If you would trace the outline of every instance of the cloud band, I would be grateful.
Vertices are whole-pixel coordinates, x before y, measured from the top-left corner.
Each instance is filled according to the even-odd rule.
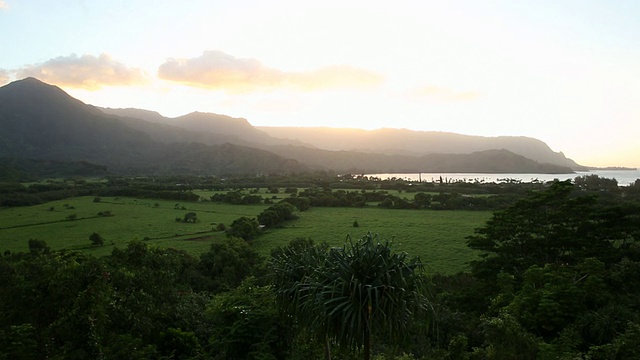
[[[128,67],[113,59],[108,55],[103,53],[98,56],[88,55],[79,56],[75,55],[57,57],[40,64],[28,66],[16,71],[18,78],[31,77],[35,77],[43,81],[53,83],[61,86],[65,86],[95,90],[99,89],[105,86],[116,86],[133,85],[142,83],[147,79],[141,69]]]
[[[383,80],[383,76],[373,72],[348,66],[333,66],[305,72],[287,72],[265,66],[255,59],[243,59],[235,57],[220,51],[206,51],[199,57],[188,59],[169,59],[159,67],[158,74],[159,78],[192,86],[214,89],[244,92],[287,87],[309,90],[332,88],[364,88],[379,85]]]

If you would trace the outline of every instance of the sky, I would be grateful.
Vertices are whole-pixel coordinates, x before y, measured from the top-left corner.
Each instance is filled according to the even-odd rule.
[[[254,126],[319,126],[368,129],[397,128],[488,136],[525,136],[537,138],[582,165],[640,167],[640,1],[633,0],[502,0],[398,0],[394,1],[206,0],[173,1],[155,0],[0,0],[0,85],[31,76],[57,86],[86,103],[103,107],[148,109],[173,118],[196,110],[245,118]]]

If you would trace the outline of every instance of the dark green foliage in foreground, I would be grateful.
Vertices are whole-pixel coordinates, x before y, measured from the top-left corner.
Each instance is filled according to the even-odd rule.
[[[350,241],[341,248],[307,247],[294,245],[281,251],[271,264],[280,307],[287,313],[293,314],[295,322],[315,332],[320,340],[332,340],[340,345],[357,351],[361,349],[365,360],[371,357],[372,336],[377,336],[396,340],[404,336],[417,311],[426,310],[427,304],[421,274],[422,266],[418,258],[409,258],[406,253],[394,253],[390,242],[381,243],[370,233],[357,242]]]
[[[234,289],[248,276],[257,276],[263,259],[257,254],[245,240],[238,238],[232,237],[227,239],[222,243],[216,243],[212,244],[210,250],[200,256],[200,260],[196,267],[199,278],[192,283],[193,289],[197,291],[204,290],[213,293],[217,293],[227,291]]]
[[[212,336],[209,341],[209,346],[216,351],[213,359],[285,359],[287,352],[287,338],[291,336],[292,330],[282,322],[275,305],[275,297],[271,287],[255,285],[255,279],[251,278],[247,280],[235,289],[215,296],[206,311],[204,316],[211,325]]]
[[[125,249],[115,249],[111,256],[100,259],[78,253],[56,252],[12,255],[0,258],[0,359],[17,358],[31,359],[44,358],[81,359],[86,358],[158,359],[165,355],[176,360],[205,355],[208,342],[214,331],[213,323],[203,317],[211,297],[208,291],[194,292],[194,284],[204,284],[203,279],[218,282],[207,286],[217,291],[235,288],[262,261],[249,249],[239,250],[245,241],[230,242],[211,250],[220,253],[218,260],[212,260],[215,254],[204,254],[201,261],[183,252],[170,249],[158,249],[139,242],[132,243]]]
[[[640,284],[636,273],[640,270],[640,206],[621,200],[612,203],[609,198],[603,201],[592,192],[578,189],[569,182],[556,182],[544,191],[535,193],[498,213],[468,241],[470,246],[485,252],[485,258],[474,263],[472,275],[439,278],[436,303],[440,321],[440,339],[450,339],[435,346],[440,350],[429,352],[443,357],[460,350],[455,344],[465,343],[465,356],[471,359],[588,359],[634,359],[638,356],[640,316]]]

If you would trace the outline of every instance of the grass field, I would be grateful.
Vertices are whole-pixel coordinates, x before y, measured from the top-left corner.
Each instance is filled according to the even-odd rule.
[[[53,249],[65,249],[81,250],[98,256],[109,254],[114,246],[125,247],[131,240],[144,240],[162,247],[172,247],[196,254],[208,251],[211,243],[225,238],[225,233],[212,231],[216,224],[223,223],[228,226],[234,220],[242,216],[255,217],[270,205],[232,205],[204,202],[189,202],[177,203],[173,201],[125,198],[102,198],[100,202],[94,202],[94,197],[79,197],[35,206],[0,209],[0,251],[23,252],[28,251],[28,239],[44,240]],[[467,262],[475,258],[476,254],[465,246],[465,237],[472,234],[474,229],[483,225],[490,216],[489,212],[412,210],[388,210],[371,206],[362,208],[313,208],[305,212],[298,213],[299,219],[286,223],[284,227],[267,231],[253,242],[254,248],[264,256],[268,256],[271,249],[283,245],[296,238],[310,238],[317,242],[325,241],[334,246],[342,246],[348,234],[355,240],[369,231],[378,235],[381,241],[394,239],[396,249],[420,257],[427,267],[433,271],[448,273],[465,270]],[[176,218],[181,218],[188,212],[195,212],[199,220],[196,224],[176,222]],[[95,231],[105,239],[104,246],[92,247],[89,237]],[[112,212],[113,216],[105,217],[97,214],[106,211]],[[354,220],[358,222],[359,227],[353,227]]]
[[[298,214],[300,219],[287,223],[284,228],[269,231],[254,241],[253,246],[266,257],[272,248],[284,245],[297,237],[310,238],[317,242],[325,241],[333,246],[341,246],[349,234],[354,241],[369,232],[377,234],[380,241],[393,240],[397,250],[406,252],[412,256],[420,256],[427,269],[444,273],[451,273],[466,270],[468,261],[475,259],[477,254],[466,246],[466,236],[473,234],[474,229],[483,225],[491,217],[491,212],[465,211],[399,210],[391,210],[372,207],[362,208],[314,208]],[[353,227],[354,220],[358,222],[359,227]]]
[[[9,250],[13,252],[28,251],[28,239],[45,240],[52,249],[74,249],[86,251],[98,255],[109,254],[114,246],[123,247],[132,240],[147,240],[162,246],[179,248],[197,254],[208,250],[212,240],[225,238],[224,233],[211,231],[217,223],[230,224],[233,220],[242,216],[255,217],[269,205],[236,205],[214,204],[206,202],[191,202],[177,203],[173,201],[125,198],[102,198],[100,202],[93,202],[93,196],[68,199],[30,207],[0,208],[0,251]],[[200,221],[194,224],[176,222],[176,218],[183,218],[184,213],[194,211]],[[92,247],[89,237],[95,231],[105,239],[105,247]],[[114,216],[102,217],[96,214],[109,210]],[[67,220],[69,215],[76,215],[76,220]]]

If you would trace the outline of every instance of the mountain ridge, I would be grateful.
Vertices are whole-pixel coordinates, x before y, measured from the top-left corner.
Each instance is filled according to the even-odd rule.
[[[31,77],[0,87],[0,156],[4,158],[15,158],[71,162],[86,161],[99,165],[106,165],[111,172],[126,174],[222,174],[288,172],[306,171],[307,167],[290,159],[286,159],[267,151],[230,144],[208,145],[191,142],[160,142],[146,132],[129,126],[131,119],[106,114],[97,108],[73,98],[57,87],[43,83]],[[176,130],[170,129],[155,129],[159,132]]]
[[[260,126],[259,128],[276,137],[285,138],[295,137],[301,141],[322,149],[331,150],[351,150],[369,152],[372,144],[376,144],[377,151],[388,155],[401,154],[418,156],[437,153],[460,154],[496,149],[505,149],[538,162],[569,167],[573,170],[587,170],[587,167],[580,165],[569,159],[561,152],[555,152],[545,143],[539,139],[523,136],[503,136],[491,137],[443,132],[385,128],[372,130],[354,129],[342,129],[326,127],[270,127]]]
[[[335,151],[351,151],[392,155],[421,156],[433,154],[469,154],[480,151],[504,149],[538,162],[567,167],[575,171],[583,171],[589,169],[567,158],[562,152],[555,152],[541,140],[524,136],[503,136],[491,137],[444,132],[386,128],[371,130],[348,128],[314,127],[282,127],[252,126],[247,119],[211,113],[195,112],[175,118],[165,117],[154,111],[137,109],[124,109],[102,108],[106,113],[123,116],[137,112],[145,120],[179,127],[192,131],[214,134],[225,134],[227,141],[270,151],[274,151],[270,146],[293,145]],[[286,156],[297,156],[294,152]]]
[[[253,127],[245,118],[234,118],[224,115],[196,112],[175,118],[167,118],[154,111],[135,109],[101,109],[75,99],[56,86],[46,84],[34,78],[28,78],[0,87],[0,157],[72,162],[85,161],[98,166],[107,166],[111,172],[137,174],[217,174],[302,172],[311,170],[373,172],[423,172],[430,169],[443,172],[513,172],[568,173],[572,171],[569,167],[539,163],[506,149],[492,149],[464,154],[423,154],[417,155],[370,153],[359,151],[334,151],[320,149],[296,139],[283,139],[271,136],[266,131]]]

